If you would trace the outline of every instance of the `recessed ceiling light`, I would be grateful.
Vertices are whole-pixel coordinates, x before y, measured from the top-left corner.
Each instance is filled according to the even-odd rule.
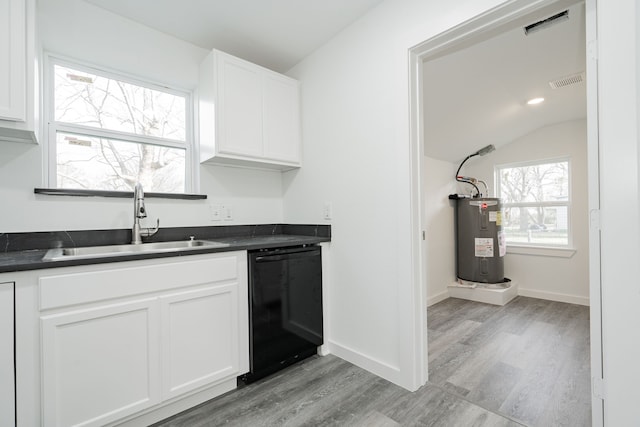
[[[529,105],[534,105],[542,103],[544,100],[544,98],[540,97],[531,99],[526,103]]]

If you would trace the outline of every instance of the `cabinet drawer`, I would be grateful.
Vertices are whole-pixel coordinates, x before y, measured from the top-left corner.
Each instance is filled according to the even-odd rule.
[[[67,268],[65,273],[41,275],[39,279],[40,310],[44,310],[111,299],[151,293],[215,282],[233,281],[238,279],[238,252],[201,256],[187,257],[190,259],[163,258],[151,263],[146,261],[109,264],[89,271],[71,272]]]

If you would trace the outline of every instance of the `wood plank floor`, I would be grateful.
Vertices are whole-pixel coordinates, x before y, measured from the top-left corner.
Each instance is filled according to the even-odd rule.
[[[462,397],[488,410],[503,414],[528,426],[591,426],[590,387],[589,307],[523,297],[518,297],[503,307],[451,298],[428,308],[429,361],[430,381],[455,395]]]
[[[483,409],[432,384],[427,384],[414,394],[334,356],[323,357],[315,356],[263,380],[232,392],[157,424],[156,427],[251,426],[353,426],[357,427],[428,426],[447,426],[508,427],[521,425],[504,417]]]
[[[313,357],[254,384],[239,389],[159,423],[156,427],[247,426],[444,426],[448,427],[557,426],[590,426],[588,308],[528,298],[518,297],[504,308],[450,298],[428,309],[429,337],[430,382],[415,392],[411,393],[372,374],[334,356]]]

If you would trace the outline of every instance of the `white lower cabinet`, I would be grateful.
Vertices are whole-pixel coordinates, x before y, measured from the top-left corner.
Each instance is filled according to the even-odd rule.
[[[238,301],[237,286],[233,285],[210,286],[201,290],[178,293],[161,297],[162,329],[163,389],[162,395],[164,399],[172,398],[212,382],[237,374],[239,370],[239,336],[237,311]]]
[[[167,406],[176,404],[180,399],[211,390],[248,370],[248,333],[246,252],[223,253],[156,260],[116,263],[99,266],[49,270],[38,277],[41,334],[42,422],[43,426],[98,426],[116,424],[123,420],[139,426],[169,416]],[[137,422],[136,417],[143,415],[145,420]],[[153,419],[155,410],[161,414]]]
[[[156,299],[143,299],[124,303],[103,305],[94,308],[74,310],[70,312],[42,317],[43,415],[46,425],[68,426],[83,425],[102,425],[147,408],[160,402],[158,370],[160,366],[158,308]]]
[[[0,283],[0,425],[5,426],[11,426],[15,425],[15,397],[14,356],[14,282]]]

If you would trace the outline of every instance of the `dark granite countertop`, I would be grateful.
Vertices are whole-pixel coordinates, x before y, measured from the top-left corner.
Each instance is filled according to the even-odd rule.
[[[329,225],[299,225],[271,224],[269,225],[197,227],[171,228],[162,229],[153,237],[145,241],[154,242],[188,240],[192,236],[199,240],[212,240],[230,244],[225,247],[204,247],[186,251],[155,253],[141,253],[112,256],[98,256],[94,258],[54,261],[43,261],[43,257],[50,248],[114,245],[128,243],[131,238],[131,230],[99,230],[20,233],[0,233],[0,273],[116,262],[192,255],[227,251],[264,249],[321,243],[331,241],[331,230]]]

